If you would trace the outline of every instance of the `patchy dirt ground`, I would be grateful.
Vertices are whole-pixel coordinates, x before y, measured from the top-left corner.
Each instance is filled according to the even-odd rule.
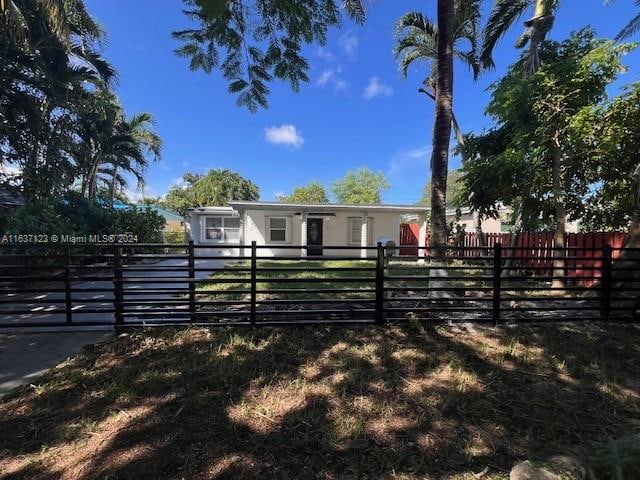
[[[507,479],[510,467],[520,459],[541,459],[553,454],[570,452],[590,459],[605,441],[634,432],[632,420],[640,417],[640,327],[631,325],[556,325],[509,328],[445,327],[426,329],[413,325],[354,329],[317,327],[255,330],[217,329],[137,331],[83,352],[50,372],[35,385],[25,387],[0,402],[0,479],[248,478],[309,479],[367,478],[404,479],[433,478],[472,479],[481,471],[483,479]]]

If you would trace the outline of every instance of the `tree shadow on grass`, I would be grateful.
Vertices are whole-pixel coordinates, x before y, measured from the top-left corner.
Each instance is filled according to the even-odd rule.
[[[501,478],[516,460],[566,452],[627,431],[628,421],[640,412],[639,396],[628,386],[637,380],[639,329],[633,326],[619,326],[609,331],[594,329],[578,334],[555,325],[514,329],[421,329],[408,326],[350,329],[313,327],[290,329],[191,331],[157,330],[134,334],[88,351],[47,375],[37,388],[26,388],[0,403],[0,468],[7,478],[347,478],[386,478],[461,477],[489,466],[490,477]]]

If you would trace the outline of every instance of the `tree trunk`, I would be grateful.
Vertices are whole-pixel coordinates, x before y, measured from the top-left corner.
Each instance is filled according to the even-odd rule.
[[[110,183],[109,194],[110,204],[113,208],[114,203],[115,195],[117,171],[118,169],[117,165],[114,164],[112,178]]]
[[[431,164],[432,172],[432,182],[431,239],[432,250],[437,261],[444,261],[447,239],[446,216],[446,183],[448,171],[448,158],[450,142],[452,118],[453,74],[453,34],[454,0],[438,0],[438,70],[436,96],[436,107],[433,137],[433,148]]]
[[[557,288],[564,288],[566,285],[565,273],[566,245],[566,224],[567,218],[565,206],[565,198],[564,189],[562,185],[562,176],[561,172],[562,152],[558,146],[554,146],[552,150],[552,170],[553,190],[555,213],[555,228],[553,258],[553,276],[558,278],[554,278],[552,282],[552,287]]]
[[[433,257],[432,266],[429,277],[438,278],[446,276],[445,261],[447,238],[446,205],[446,184],[448,172],[448,158],[452,124],[453,72],[453,37],[454,15],[454,0],[438,0],[438,53],[437,66],[438,70],[436,94],[436,108],[433,135],[433,148],[431,160],[432,180],[431,205],[431,250]],[[445,282],[436,281],[431,281],[430,286],[441,289],[446,287]],[[446,296],[441,290],[434,296]]]
[[[451,113],[452,121],[452,128],[456,137],[456,141],[459,147],[459,151],[463,165],[467,159],[466,154],[464,150],[464,138],[463,133],[460,127],[454,112],[453,113],[453,109]],[[419,92],[425,93],[428,96],[435,101],[436,99],[436,94],[420,87]]]
[[[516,251],[513,249],[516,247],[518,240],[524,229],[524,220],[525,204],[524,195],[522,203],[519,207],[514,226],[514,231],[511,237],[509,248],[504,254],[506,257],[502,272],[502,277],[516,276],[518,272],[517,263],[518,261],[515,257]]]
[[[534,17],[524,24],[530,29],[529,52],[526,70],[525,73],[526,77],[531,76],[540,68],[539,51],[539,47],[546,37],[546,31],[543,25],[548,14],[547,9],[547,4],[548,0],[536,0]]]

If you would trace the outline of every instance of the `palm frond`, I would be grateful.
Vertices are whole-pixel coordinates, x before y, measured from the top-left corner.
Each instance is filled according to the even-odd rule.
[[[480,60],[484,68],[492,68],[494,65],[493,58],[493,51],[499,39],[503,37],[514,22],[523,16],[531,4],[530,0],[497,0],[493,8],[490,13],[486,26],[483,33],[483,42],[480,56]]]
[[[405,14],[398,20],[395,26],[396,36],[402,36],[405,30],[412,31],[416,30],[424,34],[435,38],[437,35],[437,26],[420,12],[413,11]]]
[[[364,24],[366,17],[366,0],[343,0],[343,8],[347,13],[356,23],[360,24]]]
[[[619,32],[615,38],[616,41],[619,41],[627,39],[636,33],[640,30],[640,14],[638,14]],[[639,6],[640,6],[640,2],[636,2]]]

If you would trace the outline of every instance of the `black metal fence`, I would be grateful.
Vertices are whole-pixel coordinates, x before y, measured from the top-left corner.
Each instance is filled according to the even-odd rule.
[[[127,244],[88,246],[53,246],[35,251],[30,246],[4,245],[0,251],[0,328],[71,327],[117,327],[171,325],[272,325],[316,323],[379,323],[412,319],[429,322],[471,321],[492,323],[597,319],[630,321],[638,318],[640,290],[640,250],[620,249],[620,260],[612,261],[612,247],[604,247],[599,264],[594,264],[591,248],[581,275],[570,277],[558,267],[552,275],[540,274],[525,255],[503,255],[508,248],[497,245],[491,248],[469,247],[448,248],[445,261],[437,262],[430,256],[399,256],[397,248],[341,246],[322,246],[323,255],[308,257],[305,246],[189,245],[163,244]],[[581,253],[573,251],[572,262],[579,261]],[[588,279],[592,280],[590,288],[580,286]]]

